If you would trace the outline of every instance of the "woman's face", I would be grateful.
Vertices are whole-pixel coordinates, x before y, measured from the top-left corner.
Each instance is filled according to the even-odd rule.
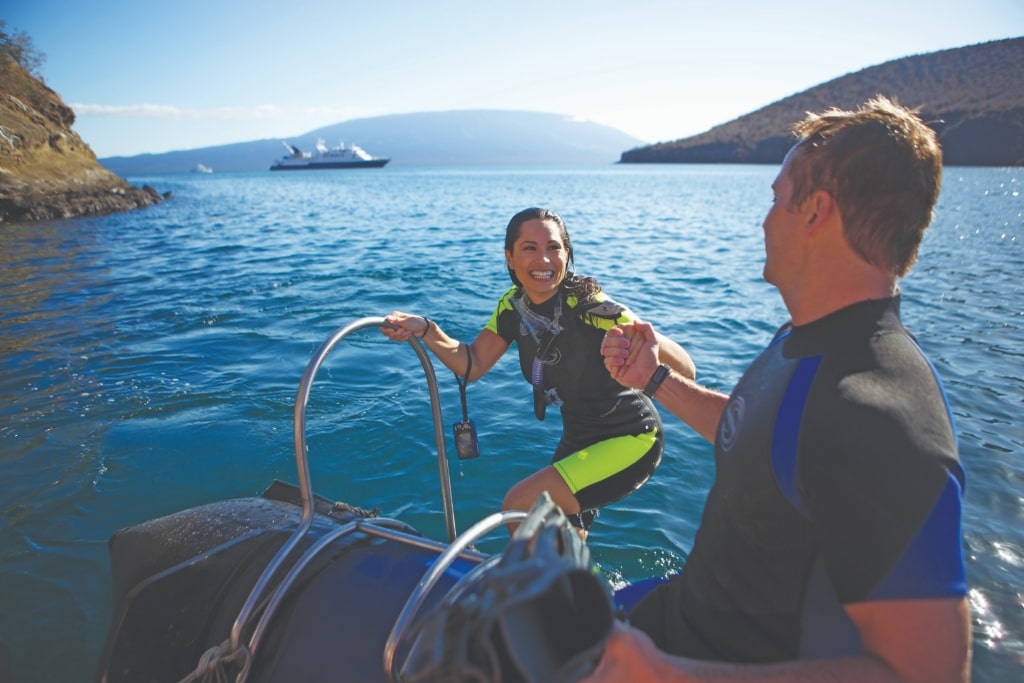
[[[532,219],[523,223],[511,251],[506,250],[506,259],[508,266],[515,274],[529,299],[534,303],[540,303],[552,297],[556,293],[567,271],[568,253],[562,241],[560,227],[556,222],[551,220]]]

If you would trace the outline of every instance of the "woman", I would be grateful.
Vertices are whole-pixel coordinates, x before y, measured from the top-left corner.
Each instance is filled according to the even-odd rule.
[[[563,419],[563,434],[549,465],[512,486],[501,505],[506,510],[528,510],[543,491],[547,491],[584,538],[598,508],[622,498],[641,486],[654,473],[663,453],[663,430],[660,417],[648,395],[619,385],[606,371],[600,349],[606,329],[636,318],[629,310],[606,297],[595,279],[574,274],[572,244],[561,217],[547,209],[529,208],[514,215],[506,228],[505,260],[513,285],[500,300],[491,319],[470,345],[451,338],[431,319],[396,311],[384,318],[393,327],[380,328],[391,340],[404,341],[415,335],[454,373],[472,382],[488,372],[514,341],[518,346],[522,373],[534,385],[534,411],[541,421],[549,404],[560,407]],[[661,361],[689,378],[696,376],[692,360],[678,344],[660,336]]]

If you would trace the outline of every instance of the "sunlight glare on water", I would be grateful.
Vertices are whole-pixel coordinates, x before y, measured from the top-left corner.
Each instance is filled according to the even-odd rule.
[[[547,206],[563,215],[573,238],[578,272],[598,277],[608,293],[690,350],[704,384],[727,391],[787,317],[777,293],[760,278],[764,255],[761,222],[770,204],[774,166],[396,168],[365,173],[273,174],[183,174],[130,179],[174,194],[171,200],[147,210],[102,218],[0,227],[0,479],[4,491],[0,529],[0,671],[21,683],[79,681],[92,677],[111,615],[107,539],[121,527],[211,501],[259,494],[274,478],[295,482],[292,419],[297,382],[317,346],[341,325],[396,309],[428,315],[454,337],[470,341],[484,324],[509,283],[503,260],[503,232],[509,216],[530,205]],[[1020,169],[946,169],[944,190],[918,264],[903,284],[905,319],[942,376],[958,426],[962,458],[968,474],[964,529],[975,642],[974,681],[1010,681],[1024,667],[1024,613],[1020,580],[1024,541],[1024,306]],[[372,331],[345,342],[321,368],[309,406],[308,429],[313,486],[318,494],[401,517],[435,539],[444,535],[427,390],[416,356]],[[685,561],[713,475],[711,446],[665,411],[666,457],[652,480],[634,495],[602,511],[588,542],[604,574],[617,584],[678,571]],[[513,353],[468,389],[469,408],[480,435],[481,458],[451,465],[459,530],[497,509],[507,486],[549,460],[560,430],[557,416],[538,423]],[[458,419],[459,403],[455,378],[436,364],[446,422]],[[483,542],[487,552],[502,548],[500,535]]]

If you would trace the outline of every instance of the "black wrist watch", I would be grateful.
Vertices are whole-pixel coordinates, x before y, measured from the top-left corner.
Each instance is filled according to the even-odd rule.
[[[655,370],[647,384],[642,390],[645,395],[652,398],[658,389],[670,372],[670,368],[665,364],[660,364]]]

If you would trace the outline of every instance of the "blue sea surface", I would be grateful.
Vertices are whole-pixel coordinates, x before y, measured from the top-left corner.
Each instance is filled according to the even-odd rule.
[[[690,350],[703,383],[727,392],[787,316],[779,295],[760,277],[764,257],[761,222],[771,202],[772,166],[608,166],[569,167],[394,167],[362,172],[189,174],[129,178],[174,195],[161,205],[123,215],[0,227],[0,681],[60,683],[92,680],[112,612],[107,539],[121,527],[215,500],[257,495],[276,478],[296,483],[292,412],[299,380],[315,349],[339,327],[397,309],[430,316],[451,335],[467,341],[476,336],[509,283],[503,260],[503,230],[510,215],[527,206],[546,206],[562,214],[572,235],[578,272],[598,277],[608,293]],[[964,529],[974,640],[974,681],[1016,680],[1024,667],[1024,290],[1024,168],[947,168],[939,206],[914,271],[903,281],[903,318],[939,370],[957,421],[961,455],[968,474]],[[429,397],[419,361],[412,349],[368,329],[346,339],[326,361],[313,388],[306,424],[313,488],[321,495],[401,518],[435,539],[445,536]],[[713,474],[712,447],[664,410],[667,454],[654,478],[634,495],[601,511],[589,541],[595,560],[617,584],[679,570],[686,559]],[[458,462],[449,443],[457,528],[461,531],[498,508],[508,486],[548,462],[561,428],[556,412],[539,423],[513,351],[468,390],[470,416],[478,426],[481,458]],[[461,418],[456,378],[435,362],[446,424]],[[482,542],[481,550],[500,551],[506,537],[500,532]]]

